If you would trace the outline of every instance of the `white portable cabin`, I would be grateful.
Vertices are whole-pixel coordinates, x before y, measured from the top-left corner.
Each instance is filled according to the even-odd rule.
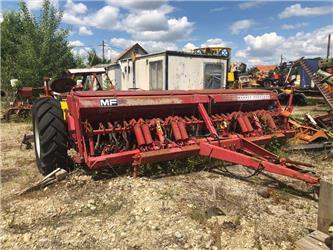
[[[220,56],[212,55],[201,55],[175,51],[166,51],[160,53],[143,55],[137,58],[134,64],[135,81],[133,83],[133,88],[137,88],[147,90],[189,90],[226,88],[228,60]]]
[[[115,87],[116,89],[121,90],[122,88],[121,74],[120,65],[117,63],[113,63],[106,67],[108,76],[112,83]]]
[[[116,63],[110,64],[107,68],[107,72],[109,77],[112,82],[116,87],[116,89],[121,90],[127,90],[133,88],[133,82],[135,81],[133,71],[133,63],[131,59],[122,59],[124,60],[120,60]]]
[[[128,49],[125,56],[120,56],[116,62],[106,67],[108,74],[116,89],[123,90],[133,89],[152,90],[188,90],[222,88],[226,88],[227,77],[227,73],[229,58],[229,54],[226,56],[203,54],[188,53],[176,51],[167,51],[151,54],[137,53],[136,56],[129,56],[132,49]]]
[[[116,87],[116,89],[121,90],[127,90],[133,87],[134,77],[132,64],[132,59],[138,56],[148,54],[148,52],[141,47],[138,43],[137,43],[125,49],[116,59],[115,62],[107,66],[106,69],[109,77],[112,82]]]

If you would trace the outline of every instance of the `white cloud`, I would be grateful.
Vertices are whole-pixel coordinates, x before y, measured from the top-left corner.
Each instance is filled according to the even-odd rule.
[[[64,13],[63,14],[63,20],[65,23],[82,26],[90,26],[102,29],[107,29],[112,30],[117,29],[119,28],[119,24],[118,19],[119,9],[115,7],[111,6],[104,6],[96,12],[92,14],[88,15],[78,15],[78,13],[74,13],[71,9],[65,9]]]
[[[111,60],[112,63],[118,56],[119,56],[120,52],[112,49],[110,48],[108,48],[106,52],[105,58],[106,56],[106,58]]]
[[[36,10],[42,8],[43,0],[27,0],[25,1],[29,10]]]
[[[123,25],[127,28],[133,33],[139,31],[156,31],[167,30],[168,28],[168,20],[164,13],[161,12],[157,10],[152,10],[148,11],[142,11],[138,13],[132,13],[127,16],[125,20],[123,20]]]
[[[106,0],[107,3],[111,5],[120,7],[128,9],[139,10],[143,10],[156,9],[162,6],[162,5],[166,3],[166,1],[164,0],[156,0],[152,1],[142,0]]]
[[[90,14],[86,14],[88,10],[87,6],[82,3],[75,3],[71,0],[67,0],[65,5],[65,9],[63,13],[63,21],[66,23],[81,26],[91,26],[103,29],[116,29],[118,22],[118,17],[119,9],[116,7],[107,5],[99,9],[94,13]]]
[[[4,22],[3,21],[3,14],[4,13],[0,12],[0,23]]]
[[[25,0],[26,3],[29,10],[31,11],[41,9],[43,4],[43,0]],[[50,2],[54,7],[58,9],[59,3],[58,5],[58,0],[50,0]]]
[[[87,28],[94,27],[99,29],[123,31],[129,34],[132,41],[146,41],[150,47],[155,47],[157,43],[155,42],[162,42],[161,44],[163,48],[168,47],[175,48],[174,43],[176,41],[187,39],[189,37],[193,30],[194,23],[189,21],[186,16],[180,17],[174,17],[172,18],[168,15],[175,9],[166,3],[166,1],[151,1],[153,2],[139,0],[139,1],[130,0],[120,1],[108,0],[107,3],[110,4],[99,9],[93,14],[80,14],[85,11],[83,6],[74,8],[75,12],[70,6],[73,4],[72,0],[68,0],[63,16],[63,21],[67,23]],[[155,43],[151,43],[153,40]]]
[[[95,13],[84,18],[86,24],[92,26],[94,26],[101,29],[117,29],[118,19],[119,9],[115,7],[111,6],[104,6]]]
[[[278,63],[281,53],[288,60],[294,60],[304,56],[309,58],[318,57],[323,57],[326,52],[327,35],[333,32],[333,24],[307,33],[303,32],[299,32],[292,36],[288,37],[284,37],[273,32],[257,36],[249,35],[245,36],[244,39],[246,45],[246,49],[237,51],[235,58],[236,60],[243,61],[250,64],[267,63]]]
[[[157,52],[167,50],[178,50],[178,46],[171,42],[155,41],[142,41],[141,43],[144,48],[149,52]]]
[[[193,23],[188,21],[187,17],[181,17],[183,18],[175,19],[169,19],[168,22],[168,26],[167,30],[150,31],[135,31],[132,33],[132,37],[136,40],[147,40],[147,41],[151,40],[156,41],[172,41],[179,40],[187,38],[191,33],[193,29]]]
[[[87,35],[88,36],[93,35],[93,32],[91,30],[84,26],[83,26],[79,28],[79,35]]]
[[[244,41],[247,47],[243,50],[236,51],[235,55],[235,59],[241,60],[241,59],[246,61],[249,63],[251,59],[252,62],[256,61],[275,60],[274,56],[277,50],[281,44],[285,41],[284,37],[280,36],[275,32],[267,33],[258,36],[248,35],[244,37]]]
[[[75,40],[73,41],[69,41],[69,46],[73,47],[72,48],[71,50],[74,56],[76,56],[84,58],[86,61],[87,54],[88,56],[88,51],[92,49],[90,48],[85,46],[85,44],[79,40]]]
[[[283,24],[281,27],[281,29],[289,30],[293,29],[297,29],[305,27],[309,24],[308,23],[302,22],[303,23],[288,24]]]
[[[66,10],[63,12],[63,16],[62,21],[69,24],[78,25],[85,25],[85,20],[84,22],[83,17],[79,16],[76,15],[76,14]]]
[[[200,45],[200,47],[229,47],[231,46],[231,42],[224,41],[223,39],[219,38],[210,38],[212,39],[207,39],[205,42]],[[182,50],[186,52],[190,52],[194,49],[199,47],[192,43],[186,43],[182,49]]]
[[[284,51],[284,54],[288,54],[286,52],[290,52],[289,56],[295,59],[303,56],[312,57],[325,56],[327,47],[327,38],[328,34],[333,34],[333,25],[329,25],[315,30],[307,33],[303,32],[299,32],[292,36],[286,39],[286,42],[282,44],[281,52]]]
[[[245,20],[240,20],[235,22],[230,26],[230,30],[232,34],[239,34],[242,30],[246,30],[252,27],[256,24],[253,20],[249,19],[243,19]]]
[[[235,57],[238,58],[246,58],[247,57],[247,53],[246,50],[240,50],[236,51]]]
[[[224,39],[218,38],[211,38],[213,39],[208,39],[205,43],[201,44],[201,47],[226,47],[230,46],[230,43],[223,40]]]
[[[272,32],[270,33],[266,33],[262,35],[257,36],[249,35],[245,36],[244,39],[245,42],[251,50],[252,51],[259,54],[264,53],[273,53],[272,49],[277,47],[279,45],[284,42],[285,39],[281,36],[279,36],[276,32]]]
[[[194,49],[198,47],[196,46],[192,43],[186,43],[182,49],[184,52],[190,52]]]
[[[167,4],[160,4],[165,2],[160,0],[158,3],[159,7],[155,9],[148,8],[144,9],[143,8],[147,2],[143,3],[139,1],[138,3],[134,2],[137,4],[142,4],[141,9],[129,10],[129,14],[124,17],[120,22],[119,26],[121,30],[128,32],[134,40],[155,41],[161,41],[165,42],[184,39],[189,36],[193,29],[193,23],[189,21],[186,16],[178,18],[171,18],[167,15],[173,11],[175,11],[173,7]],[[129,3],[131,5],[133,1],[125,1],[127,7]],[[122,1],[117,5],[125,5]]]
[[[72,12],[70,13],[84,14],[86,13],[88,9],[86,5],[82,3],[78,3],[76,4],[71,0],[67,0],[65,6],[66,10]]]
[[[85,60],[88,54],[89,48],[83,47],[85,48],[73,48],[72,51],[73,55],[76,56],[83,57]]]
[[[84,43],[78,40],[74,40],[76,41],[69,41],[69,46],[76,47],[80,47],[84,46]]]
[[[83,46],[83,47],[76,48],[72,48],[72,52],[74,56],[77,56],[83,58],[83,60],[86,62],[84,63],[89,63],[87,59],[88,53],[88,52],[92,50],[92,48]],[[105,53],[104,55],[107,60],[111,60],[112,63],[119,54],[119,52],[110,48],[106,48],[108,49],[105,49]],[[102,52],[101,48],[96,48],[95,50],[98,57],[102,58]]]
[[[256,7],[260,5],[265,4],[265,2],[261,1],[251,1],[249,2],[245,2],[241,3],[238,5],[241,10],[242,8],[242,10],[251,8]]]
[[[111,46],[111,47],[113,46],[117,48],[118,49],[125,49],[131,46],[137,42],[129,39],[121,38],[113,38],[110,40]]]
[[[171,42],[153,41],[146,41],[132,40],[121,38],[113,38],[110,40],[111,46],[112,47],[113,46],[117,48],[118,49],[125,49],[131,46],[136,43],[138,43],[146,50],[151,53],[154,52],[160,52],[166,50],[177,50],[178,48],[175,44]]]
[[[294,16],[315,16],[324,15],[328,14],[333,13],[333,5],[324,6],[316,7],[302,7],[301,4],[295,4],[286,8],[278,15],[280,19],[284,18],[288,18]]]

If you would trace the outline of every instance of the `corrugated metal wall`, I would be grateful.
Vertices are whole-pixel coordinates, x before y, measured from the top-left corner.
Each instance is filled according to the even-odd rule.
[[[303,89],[307,89],[312,88],[314,87],[314,83],[311,83],[311,81],[309,77],[306,73],[301,67],[300,69],[300,73],[301,81],[300,88]],[[312,71],[315,72],[319,69],[319,64],[318,66],[319,59],[317,58],[313,59],[305,59],[306,63],[310,66]]]

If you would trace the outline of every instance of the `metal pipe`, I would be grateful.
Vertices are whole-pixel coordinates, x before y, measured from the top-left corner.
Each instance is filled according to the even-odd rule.
[[[254,130],[248,117],[247,116],[243,116],[243,120],[248,130],[248,132],[252,132]]]
[[[180,130],[176,121],[171,121],[171,125],[173,134],[176,141],[182,140],[182,138]]]
[[[265,116],[267,122],[268,120],[268,124],[270,128],[275,130],[276,129],[277,129],[276,125],[274,121],[274,120],[270,114],[266,113]]]
[[[178,124],[179,129],[181,134],[181,136],[183,140],[187,140],[189,138],[188,134],[186,130],[186,127],[184,121],[179,121]]]
[[[93,139],[93,136],[89,136],[89,143],[90,155],[93,156],[95,155],[95,147]]]
[[[243,133],[247,133],[248,131],[248,129],[242,117],[243,116],[239,116],[237,119],[237,123],[238,123],[240,128],[242,132]]]
[[[133,128],[136,139],[139,146],[145,145],[146,144],[143,133],[142,132],[141,125],[137,123]]]
[[[149,128],[150,127],[146,124],[142,124],[141,127],[143,133],[144,139],[145,137],[146,144],[148,144],[148,145],[153,143],[153,141]]]

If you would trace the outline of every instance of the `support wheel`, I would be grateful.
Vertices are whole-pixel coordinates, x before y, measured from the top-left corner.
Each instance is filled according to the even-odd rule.
[[[67,152],[67,129],[64,121],[63,114],[59,101],[52,98],[43,98],[36,101],[33,105],[32,111],[33,115],[33,128],[37,166],[41,174],[46,175],[58,168],[69,169],[69,164]]]

